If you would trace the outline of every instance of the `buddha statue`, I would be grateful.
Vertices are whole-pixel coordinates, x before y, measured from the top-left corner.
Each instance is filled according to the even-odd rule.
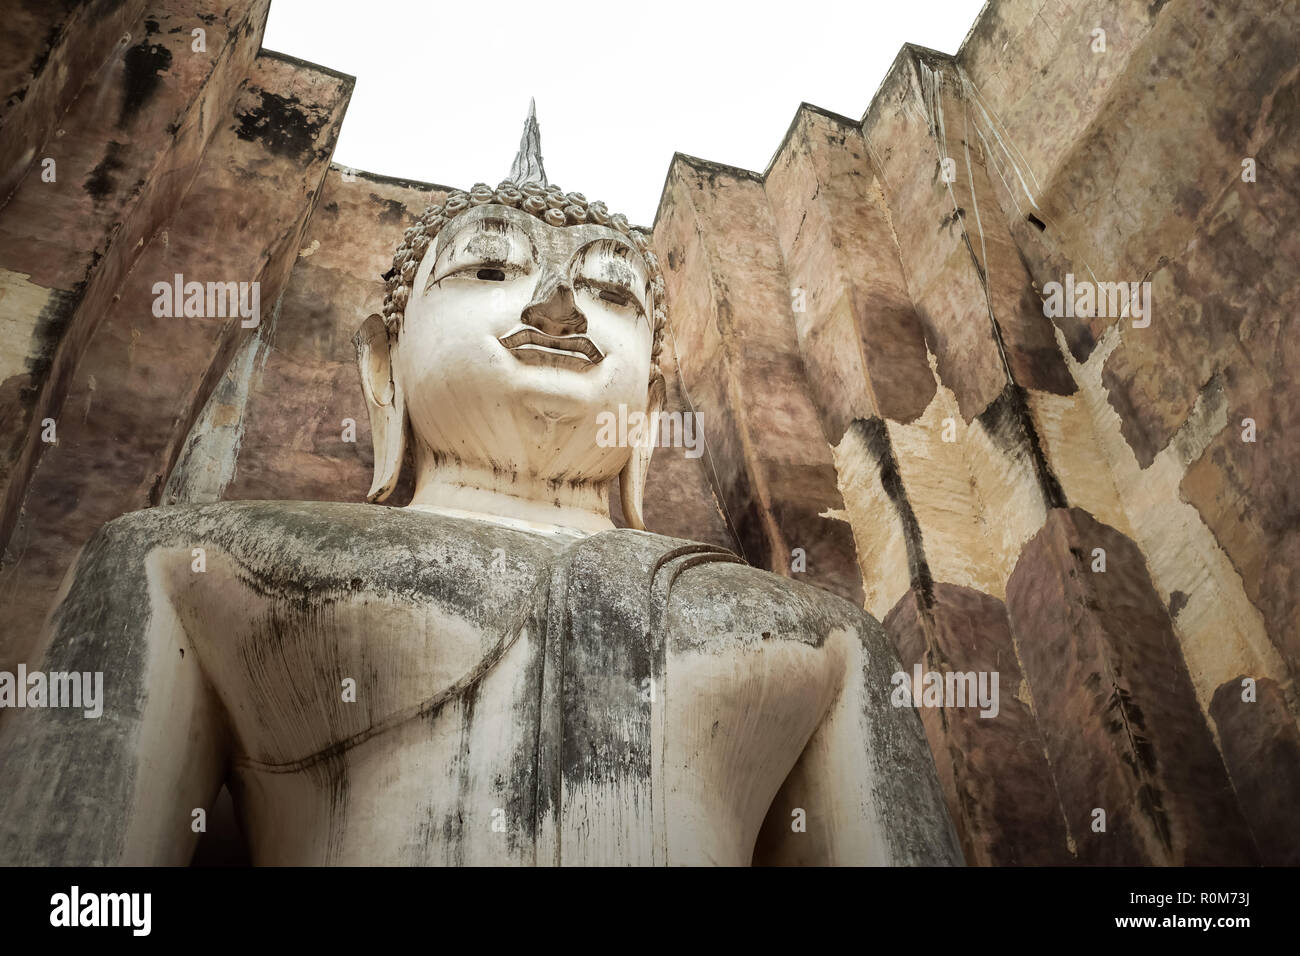
[[[547,183],[531,118],[510,181],[453,193],[406,232],[393,262],[383,314],[367,317],[355,339],[375,450],[370,502],[238,501],[148,509],[112,520],[86,545],[68,576],[42,642],[44,671],[103,673],[102,717],[64,708],[9,710],[0,728],[0,864],[188,864],[203,814],[226,784],[255,864],[573,865],[956,864],[961,858],[917,712],[889,704],[897,659],[880,625],[854,604],[802,583],[750,567],[726,550],[645,531],[641,499],[655,444],[646,437],[619,448],[597,440],[599,414],[621,407],[653,414],[665,398],[659,362],[666,319],[664,281],[646,235],[601,205]],[[414,496],[406,508],[383,506],[408,458],[415,465]],[[608,499],[616,482],[628,528],[614,528]]]

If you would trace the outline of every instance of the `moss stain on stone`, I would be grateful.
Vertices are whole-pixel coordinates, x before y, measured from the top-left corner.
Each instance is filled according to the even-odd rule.
[[[109,141],[103,157],[83,184],[84,191],[98,202],[107,198],[112,192],[116,185],[113,178],[113,174],[123,169],[125,165],[121,158],[125,146],[115,141]]]
[[[305,106],[297,96],[284,96],[262,89],[252,91],[260,96],[260,104],[255,107],[236,114],[235,134],[242,140],[261,142],[272,154],[300,162],[308,162],[314,153],[320,158],[325,158],[326,152],[316,148],[317,137],[328,121],[328,113]]]
[[[382,210],[379,215],[378,222],[382,224],[391,225],[401,224],[405,221],[406,207],[402,202],[392,199],[386,199],[372,192],[369,197],[372,202],[381,206]]]
[[[118,122],[119,127],[125,127],[130,120],[155,94],[159,85],[161,75],[169,70],[172,59],[171,51],[164,45],[144,41],[128,49],[123,60],[125,75],[123,87],[123,100]]]

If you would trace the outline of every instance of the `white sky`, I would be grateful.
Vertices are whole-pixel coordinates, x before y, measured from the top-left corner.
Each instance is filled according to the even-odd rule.
[[[652,223],[673,152],[763,171],[802,101],[857,119],[862,115],[904,41],[955,54],[984,0],[783,0],[779,2],[721,3],[716,0],[642,0],[636,4],[579,0],[442,4],[422,0],[273,0],[263,46],[358,77],[334,157],[336,163],[386,175],[467,188],[480,181],[494,185],[506,176],[516,151],[530,96],[536,97],[545,169],[550,180],[645,225]]]

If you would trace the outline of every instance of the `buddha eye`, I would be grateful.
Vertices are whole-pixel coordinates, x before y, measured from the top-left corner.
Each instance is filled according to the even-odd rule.
[[[429,275],[425,292],[447,280],[458,282],[475,281],[504,282],[521,274],[525,271],[512,264],[500,262],[494,265],[484,265],[474,262],[463,265],[452,263],[437,263]]]
[[[582,290],[593,298],[606,302],[619,309],[632,309],[638,315],[643,314],[642,306],[633,292],[621,284],[586,276],[578,275],[573,281],[574,287]]]

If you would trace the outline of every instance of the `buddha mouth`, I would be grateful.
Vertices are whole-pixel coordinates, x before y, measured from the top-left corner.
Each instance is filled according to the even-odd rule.
[[[512,352],[520,360],[531,364],[548,365],[578,369],[590,368],[603,360],[604,355],[590,339],[581,335],[553,336],[531,326],[524,326],[508,335],[498,339],[501,345]]]

